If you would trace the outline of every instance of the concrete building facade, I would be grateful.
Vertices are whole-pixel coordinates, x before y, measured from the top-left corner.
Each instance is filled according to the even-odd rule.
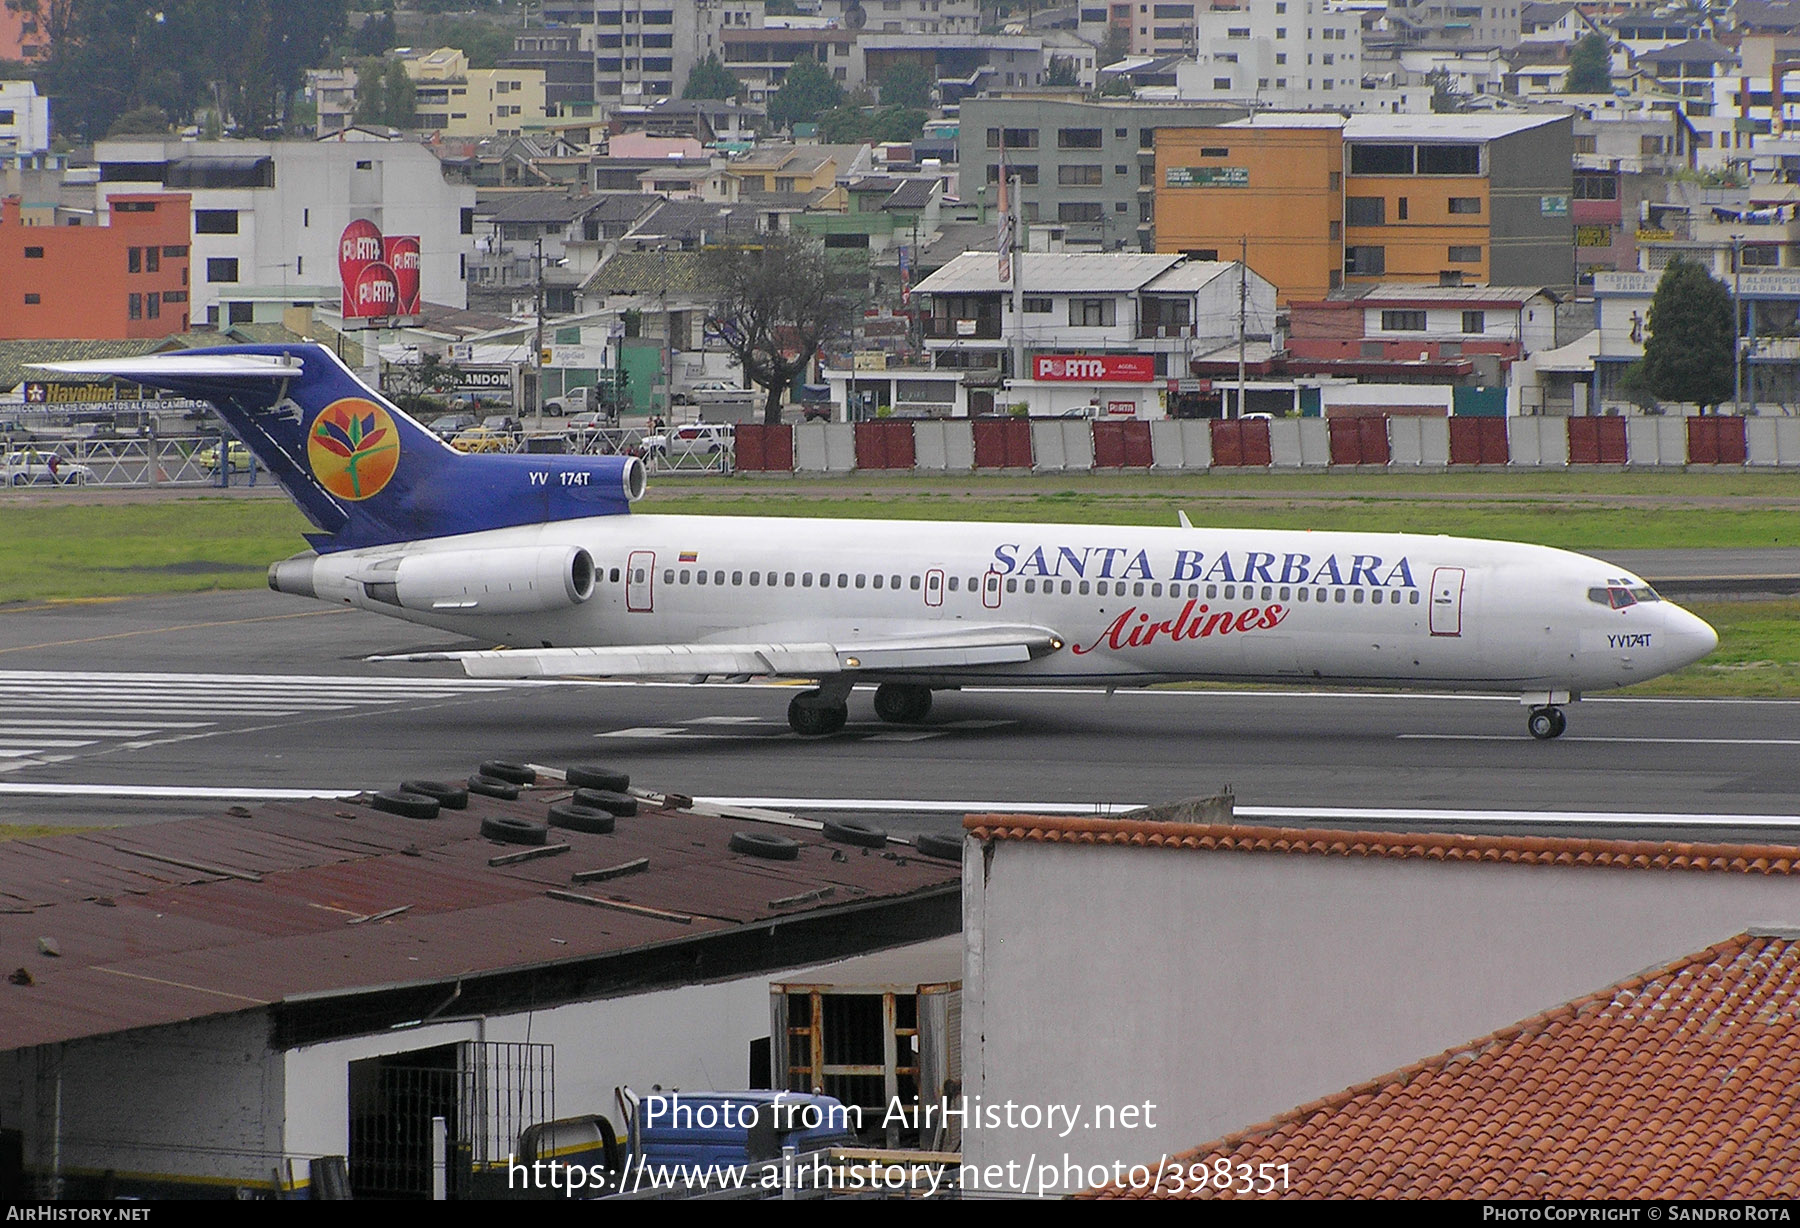
[[[421,300],[458,308],[467,306],[466,265],[474,250],[475,187],[455,181],[428,149],[411,140],[387,139],[354,128],[336,138],[314,141],[249,141],[211,142],[134,138],[101,141],[96,147],[102,199],[121,193],[167,192],[192,197],[192,321],[219,324],[279,321],[282,308],[295,302],[337,303],[340,298],[337,244],[350,220],[371,220],[387,235],[419,235]]]
[[[95,225],[29,225],[16,196],[0,201],[0,339],[155,339],[189,329],[189,197],[184,194],[118,194],[111,197]]]

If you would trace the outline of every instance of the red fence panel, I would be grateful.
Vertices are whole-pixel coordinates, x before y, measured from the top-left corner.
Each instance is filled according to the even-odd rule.
[[[1152,464],[1152,453],[1150,423],[1135,420],[1119,422],[1093,422],[1094,463],[1096,468],[1149,468]]]
[[[1031,443],[1030,424],[1026,419],[1001,418],[985,418],[973,420],[974,468],[1030,468],[1033,464]]]
[[[911,421],[874,421],[855,424],[855,455],[857,469],[912,469],[915,464],[913,429]]]
[[[1729,417],[1690,417],[1686,419],[1687,435],[1687,459],[1689,464],[1745,464],[1747,457],[1746,427],[1743,418]]]
[[[793,427],[789,424],[773,425],[744,423],[736,425],[734,467],[739,471],[792,472],[794,467]]]
[[[1327,419],[1330,444],[1330,464],[1335,465],[1388,465],[1390,458],[1388,423],[1385,414]]]
[[[1268,421],[1263,419],[1245,420],[1216,420],[1211,423],[1212,463],[1218,467],[1244,467],[1269,466],[1272,462]]]
[[[1568,421],[1569,460],[1571,464],[1624,464],[1627,456],[1625,420],[1618,417],[1570,417]]]
[[[1510,453],[1505,418],[1471,417],[1449,418],[1450,465],[1504,465],[1509,463]]]

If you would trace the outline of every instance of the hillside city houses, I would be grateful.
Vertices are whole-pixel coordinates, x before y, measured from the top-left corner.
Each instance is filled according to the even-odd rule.
[[[406,46],[309,70],[287,128],[236,135],[197,128],[73,143],[32,80],[0,80],[0,342],[56,342],[61,356],[289,335],[330,336],[387,382],[430,357],[487,372],[482,388],[518,411],[592,387],[628,414],[668,414],[694,385],[745,383],[718,325],[708,254],[778,232],[816,240],[852,303],[787,397],[825,405],[836,420],[1010,415],[1148,419],[1368,415],[1563,417],[1700,412],[1700,406],[1648,397],[1634,379],[1658,279],[1674,260],[1696,261],[1731,290],[1737,365],[1720,413],[1791,415],[1800,399],[1800,94],[1800,1],[1447,4],[1436,0],[1256,0],[998,5],[977,0],[546,0],[487,68],[459,47]],[[363,330],[345,316],[339,242],[353,222],[417,240],[415,307]],[[406,127],[370,121],[358,99],[400,70],[413,90]],[[0,22],[0,59],[31,63],[47,54],[46,33],[8,13]],[[793,72],[835,83],[842,105],[796,116],[781,92]],[[734,83],[717,99],[687,87],[722,68]]]

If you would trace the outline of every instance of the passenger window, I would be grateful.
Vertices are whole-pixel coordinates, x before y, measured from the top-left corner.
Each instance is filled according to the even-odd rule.
[[[1224,589],[1224,598],[1228,600],[1235,599],[1235,587],[1232,585],[1226,585]]]
[[[882,589],[884,586],[884,577],[877,573],[873,578],[873,587],[876,589]]]
[[[1089,582],[1084,580],[1079,583],[1078,595],[1088,595],[1090,590]]]
[[[1309,591],[1303,588],[1298,590],[1297,597],[1301,603],[1306,603],[1309,598]]]
[[[1035,579],[1027,579],[1024,585],[1024,589],[1027,594],[1035,593]]]
[[[1266,602],[1273,599],[1273,589],[1269,585],[1262,588],[1262,600]]]
[[[1063,595],[1070,595],[1072,591],[1072,582],[1064,579],[1061,583],[1061,591]]]
[[[849,577],[847,573],[839,573],[838,578],[838,588],[847,588],[849,585]]]
[[[1159,582],[1151,585],[1151,591],[1150,595],[1153,597],[1162,597],[1162,586]]]
[[[1290,599],[1290,591],[1286,586],[1280,589],[1280,599],[1285,601]]]
[[[1018,581],[1015,579],[1008,579],[1006,585],[1006,592],[1016,593],[1018,590]]]
[[[683,569],[680,573],[680,583],[687,586],[691,581],[691,574],[687,569]]]
[[[948,580],[948,590],[954,592],[959,590],[959,577],[951,576]]]
[[[1353,603],[1360,604],[1364,602],[1364,590],[1360,588],[1354,590]]]
[[[1326,603],[1328,599],[1328,595],[1325,589],[1321,588],[1316,591],[1316,601],[1320,603]]]
[[[695,581],[699,585],[704,585],[708,583],[707,573],[702,570],[696,573]]]
[[[1335,590],[1335,602],[1341,604],[1346,601],[1346,592],[1342,588]]]
[[[740,571],[733,571],[731,582],[733,586],[741,586],[743,583],[743,573]]]
[[[1371,596],[1371,600],[1376,604],[1383,604],[1384,598],[1382,590],[1377,589],[1372,591]]]
[[[866,587],[867,577],[862,573],[858,573],[855,577],[855,587],[862,589]],[[840,583],[842,578],[840,576]]]
[[[1134,585],[1134,596],[1142,597],[1145,593],[1145,585],[1141,582],[1139,582]]]
[[[749,573],[749,584],[754,587],[759,585],[761,574],[753,571]]]
[[[813,583],[813,573],[803,573],[801,577],[801,586],[811,588]]]
[[[921,577],[915,575],[910,578],[910,590],[916,592],[920,590],[921,586]]]
[[[615,567],[610,570],[610,580],[615,583],[619,581],[620,577],[620,569]]]
[[[1218,596],[1218,589],[1216,585],[1208,584],[1206,590],[1206,595],[1208,599],[1216,599]]]
[[[725,573],[722,569],[714,573],[714,583],[717,585],[723,585],[725,582]]]
[[[1418,590],[1413,590],[1410,595],[1410,604],[1416,605],[1421,603],[1421,595]]]
[[[793,587],[795,584],[795,573],[785,573],[784,585],[787,587]]]
[[[664,584],[673,584],[675,580],[673,569],[666,569],[664,575]]]

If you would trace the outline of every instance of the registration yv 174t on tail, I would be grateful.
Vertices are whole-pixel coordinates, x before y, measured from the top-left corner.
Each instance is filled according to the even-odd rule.
[[[1436,536],[1319,532],[1149,528],[632,514],[646,484],[642,462],[630,457],[460,454],[365,385],[325,347],[303,344],[222,348],[132,359],[50,365],[63,373],[117,376],[209,400],[312,521],[311,549],[271,567],[270,587],[511,646],[502,650],[420,654],[406,659],[455,659],[475,677],[580,676],[631,678],[794,677],[817,682],[791,699],[787,719],[798,733],[823,736],[843,728],[853,686],[873,683],[876,715],[903,724],[926,720],[934,691],[979,683],[1132,686],[1187,680],[1447,689],[1517,695],[1529,709],[1528,732],[1544,740],[1564,731],[1563,705],[1583,694],[1650,679],[1703,658],[1718,642],[1712,628],[1618,566],[1578,554],[1524,544]]]

